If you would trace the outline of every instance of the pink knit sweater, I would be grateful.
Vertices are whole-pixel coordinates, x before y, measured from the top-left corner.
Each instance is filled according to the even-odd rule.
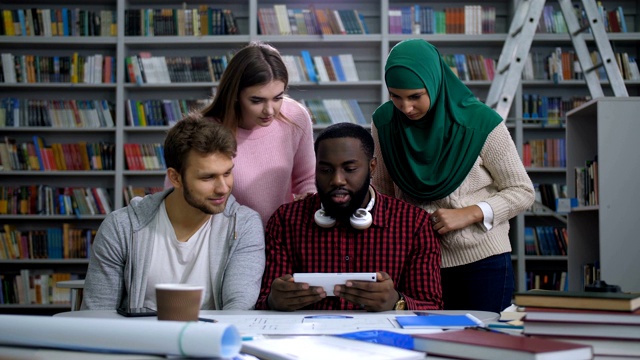
[[[316,192],[315,181],[315,156],[313,146],[313,132],[311,119],[306,109],[294,100],[286,97],[280,111],[296,125],[278,120],[274,121],[267,127],[257,127],[252,130],[237,129],[238,152],[234,162],[234,185],[232,193],[240,204],[248,206],[260,214],[265,228],[269,218],[279,206],[293,200],[293,194],[303,194],[309,192]],[[172,185],[165,178],[165,188]]]

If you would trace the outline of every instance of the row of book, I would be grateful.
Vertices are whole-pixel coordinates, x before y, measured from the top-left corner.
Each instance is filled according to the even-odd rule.
[[[626,52],[616,52],[615,55],[617,64],[621,74],[624,80],[640,80],[640,71],[635,57],[631,56]]]
[[[567,26],[564,17],[563,13],[559,10],[555,10],[552,5],[545,5],[538,23],[537,32],[542,33],[567,33]],[[575,6],[573,11],[576,12],[576,17],[581,24],[584,24],[584,20],[586,20],[586,14],[579,7]]]
[[[555,97],[532,93],[523,93],[523,106],[522,111],[523,123],[528,124],[539,124],[543,126],[563,126],[563,121],[566,117],[567,112],[585,103],[592,98],[589,96],[574,96],[567,99],[560,97]]]
[[[537,52],[530,52],[526,60],[522,75],[522,80],[551,80],[555,82],[559,82],[565,80],[584,80],[584,75],[582,69],[576,54],[573,50],[563,51],[561,47],[557,47],[549,54],[545,54]],[[640,80],[640,73],[636,58],[630,55],[626,52],[615,52],[616,63],[621,74],[624,80]],[[591,51],[590,56],[593,64],[602,64],[601,56],[598,51]],[[605,67],[600,67],[595,71],[601,81],[608,81]]]
[[[65,305],[70,304],[70,289],[60,288],[55,285],[59,282],[80,279],[81,274],[53,272],[52,270],[40,269],[21,269],[19,273],[15,274],[0,274],[0,304],[12,304],[27,305],[34,304],[47,305],[52,304]]]
[[[114,104],[107,100],[66,100],[26,99],[9,97],[0,99],[0,128],[7,127],[42,127],[65,128],[97,128],[114,127]]]
[[[117,36],[117,12],[113,10],[107,10],[93,11],[76,8],[72,9],[63,7],[54,9],[42,8],[10,9],[3,9],[0,18],[0,36]]]
[[[522,153],[523,163],[525,167],[566,167],[566,140],[563,138],[548,138],[546,139],[533,139],[526,141],[523,145],[523,151]]]
[[[495,7],[476,5],[466,5],[462,7],[447,7],[442,10],[434,10],[432,7],[416,4],[412,6],[395,7],[389,9],[389,34],[486,34],[495,33],[496,11]]]
[[[497,63],[496,59],[486,58],[484,56],[477,54],[443,54],[442,57],[444,61],[455,74],[463,81],[480,80],[493,80]]]
[[[561,11],[554,9],[552,5],[546,5],[543,9],[537,30],[540,33],[568,33],[567,26]],[[597,7],[599,12],[600,18],[604,27],[606,32],[627,32],[627,25],[623,9],[620,5],[613,10],[607,11],[599,0]],[[585,11],[580,5],[574,3],[574,10],[580,26],[584,27],[588,26],[589,21]]]
[[[77,83],[98,84],[115,82],[115,57],[99,54],[86,56],[75,53],[71,56],[14,55],[10,53],[2,53],[0,65],[0,83]],[[172,57],[152,56],[149,52],[125,58],[127,81],[131,83],[144,84],[186,82],[211,82],[219,80],[232,54],[216,56]],[[584,79],[578,59],[572,50],[563,52],[558,46],[549,56],[534,52],[529,54],[522,75],[523,80],[552,80],[556,82],[567,80],[580,80]],[[461,80],[493,80],[497,60],[477,54],[446,54],[442,57]],[[624,80],[640,80],[640,74],[635,57],[625,52],[617,52],[615,58]],[[327,68],[327,74],[324,81],[330,81],[331,72],[326,62],[321,65],[314,55],[313,63],[320,76],[322,68]],[[288,68],[293,75],[291,78],[294,83],[302,74],[295,72],[296,68],[289,64]],[[601,80],[608,80],[605,68],[599,68],[598,75]],[[599,53],[595,51],[591,53],[593,64],[600,63]],[[354,67],[348,74],[358,74]],[[289,56],[285,56],[290,64]],[[334,59],[336,55],[328,58]]]
[[[599,191],[598,186],[599,182],[598,163],[597,159],[585,161],[585,166],[579,166],[574,168],[575,174],[575,188],[576,192],[575,196],[579,206],[593,206],[599,204]]]
[[[568,289],[568,277],[566,271],[537,270],[536,270],[534,271],[527,271],[525,275],[525,286],[527,290],[536,289],[546,290],[567,291]]]
[[[160,126],[172,126],[186,114],[192,111],[199,110],[207,106],[213,99],[152,99],[143,101],[129,100],[125,101],[127,125],[135,127]]]
[[[603,6],[601,1],[598,1],[598,9],[600,13],[606,32],[620,32],[627,33],[627,24],[624,13],[623,7],[621,6],[616,7],[614,10],[608,10]]]
[[[540,226],[527,226],[524,230],[524,237],[525,255],[558,256],[567,256],[568,252],[568,235],[566,227]]]
[[[258,9],[258,22],[260,34],[265,35],[313,35],[320,34],[324,35],[359,34],[369,34],[368,28],[362,13],[355,9],[334,9],[326,8],[324,9],[316,8],[312,5],[307,8],[288,8],[286,4],[275,4],[271,7],[262,7]]]
[[[310,51],[302,50],[301,56],[289,55],[283,55],[283,60],[287,68],[289,76],[289,83],[296,83],[310,81],[315,83],[322,82],[354,82],[360,80],[352,54],[342,54],[326,56],[311,56]]]
[[[65,8],[51,9],[30,8],[26,9],[3,9],[0,18],[0,35],[15,36],[117,36],[117,13],[113,10],[95,11]],[[125,10],[125,32],[126,36],[209,35],[230,35],[239,33],[236,19],[231,10],[201,5],[197,8],[190,9],[154,8]],[[495,32],[495,8],[477,5],[467,5],[463,7],[448,7],[442,10],[416,5],[389,9],[389,31],[393,34],[421,34],[444,33],[483,34]],[[277,35],[302,34],[318,34],[367,33],[363,17],[356,10],[306,9],[289,9],[284,3],[258,9],[261,34]],[[567,28],[562,13],[548,4],[544,8],[538,27],[538,32],[549,33],[567,33]],[[600,3],[598,8],[605,30],[609,32],[627,32],[627,25],[621,5],[608,12]],[[581,24],[585,25],[587,21],[585,11],[575,4],[574,9]],[[324,17],[337,31],[329,25],[331,33],[323,32],[319,19]]]
[[[566,184],[554,183],[534,183],[535,200],[530,211],[537,212],[539,205],[551,211],[557,211],[557,200],[561,198],[567,198],[567,188]]]
[[[127,77],[126,81],[130,83],[143,84],[159,84],[193,82],[210,82],[219,81],[227,65],[228,60],[232,55],[211,56],[177,57],[153,56],[149,53],[141,53],[138,55],[131,56],[125,58],[126,73]]]
[[[74,228],[70,223],[64,223],[62,227],[48,228],[44,230],[19,231],[15,225],[4,224],[3,228],[4,230],[0,235],[0,259],[4,260],[19,259],[70,259],[89,258],[91,244],[96,234],[96,229],[88,229]]]
[[[0,215],[73,215],[77,216],[90,215],[105,215],[113,211],[112,198],[112,191],[101,187],[92,188],[76,187],[54,187],[47,185],[42,184],[38,185],[12,186],[0,186]]]
[[[77,83],[92,84],[115,83],[115,57],[100,54],[85,56],[76,52],[69,56],[14,55],[10,53],[2,53],[0,64],[0,82],[9,84],[22,83]]]
[[[528,337],[544,339],[550,339],[578,345],[589,346],[593,349],[594,358],[619,359],[636,359],[640,357],[640,295],[636,293],[619,292],[573,291],[553,291],[535,290],[515,294],[515,303],[525,315],[522,319],[523,334]]]
[[[599,261],[596,261],[592,263],[586,263],[582,265],[582,269],[581,280],[582,289],[586,289],[590,286],[594,286],[597,282],[601,281],[601,272],[600,265]]]
[[[125,162],[128,170],[162,170],[166,169],[166,165],[163,153],[163,144],[157,143],[149,143],[145,144],[133,143],[124,143]]]
[[[184,8],[180,9],[164,8],[130,9],[125,9],[125,36],[192,36],[215,35],[233,35],[240,34],[237,22],[232,10],[228,9],[215,8],[205,5],[201,5],[197,8],[190,9]]]
[[[135,197],[142,197],[162,191],[165,188],[161,187],[135,187],[131,185],[127,185],[123,190],[124,202],[125,206],[129,205],[130,201]]]
[[[115,164],[115,147],[113,143],[91,143],[82,141],[78,143],[54,143],[46,146],[42,137],[33,135],[33,140],[28,142],[19,142],[12,138],[6,137],[4,142],[0,142],[0,168],[4,171],[19,170],[42,171],[91,171],[114,170]]]
[[[326,99],[322,100],[316,99],[314,100],[300,100],[309,110],[315,124],[325,124],[325,125],[343,122],[348,122],[363,125],[368,125],[369,123],[362,112],[356,99]]]

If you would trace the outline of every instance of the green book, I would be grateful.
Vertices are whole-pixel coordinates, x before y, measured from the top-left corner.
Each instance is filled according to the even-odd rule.
[[[520,292],[515,294],[515,304],[521,306],[574,309],[602,310],[625,311],[630,312],[640,308],[640,293],[590,292],[568,291],[531,290],[526,292]]]

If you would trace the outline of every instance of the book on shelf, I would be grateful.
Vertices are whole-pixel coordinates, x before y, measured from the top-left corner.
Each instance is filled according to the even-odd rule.
[[[306,69],[306,73],[309,81],[316,83],[319,81],[316,72],[313,59],[308,50],[302,50],[301,52],[302,58],[304,62],[303,63]]]
[[[360,107],[355,99],[349,99],[345,100],[339,99],[318,99],[316,100],[301,100],[309,110],[316,124],[328,124],[342,122],[348,122],[357,123],[361,125],[369,125]]]
[[[547,270],[535,270],[533,271],[527,271],[525,275],[525,283],[527,290],[534,289],[564,291],[568,291],[567,271]]]
[[[125,206],[130,204],[131,199],[137,197],[143,197],[147,195],[156,193],[164,190],[164,187],[136,187],[129,185],[123,189],[123,194],[125,202],[124,201]]]
[[[430,334],[414,334],[414,349],[426,352],[429,356],[433,355],[467,359],[543,359],[547,360],[556,359],[566,360],[573,359],[592,359],[592,350],[590,346],[537,338],[512,335],[483,330],[484,328],[453,330]]]
[[[332,9],[328,8],[318,9],[310,4],[307,9],[299,8],[291,8],[284,4],[275,4],[272,6],[258,8],[257,16],[259,33],[263,35],[312,35],[316,34],[333,35],[346,34],[344,35],[363,34],[369,34],[363,15],[355,9]]]
[[[0,27],[0,35],[11,36],[116,36],[116,10],[103,10],[95,11],[66,8],[50,9],[33,7],[33,8],[9,10],[0,10],[0,23],[5,25]]]
[[[338,54],[338,60],[341,65],[345,75],[346,81],[356,82],[360,80],[357,71],[353,56],[352,54]]]
[[[69,56],[56,56],[34,55],[25,54],[19,55],[15,55],[8,53],[2,53],[2,70],[4,83],[78,83],[95,84],[108,83],[115,76],[113,67],[105,64],[105,62],[113,63],[113,57],[107,56],[101,54],[89,55],[80,55],[76,52]],[[53,73],[51,70],[53,64]]]
[[[190,36],[213,35],[231,35],[238,34],[239,30],[236,18],[232,10],[228,9],[214,8],[206,5],[202,5],[195,8],[189,9],[185,8],[175,9],[163,8],[165,9],[125,9],[125,36]]]
[[[640,294],[636,293],[591,292],[577,291],[530,290],[526,292],[519,292],[514,295],[515,299],[515,305],[528,307],[526,306],[557,308],[580,309],[609,310],[620,311],[633,311],[640,308]]]

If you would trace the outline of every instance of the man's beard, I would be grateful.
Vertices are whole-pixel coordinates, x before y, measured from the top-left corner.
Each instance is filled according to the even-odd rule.
[[[355,192],[349,191],[350,201],[346,204],[337,204],[332,201],[331,195],[333,191],[340,190],[338,189],[334,189],[328,193],[324,193],[317,184],[318,192],[326,214],[341,222],[348,222],[350,217],[357,209],[361,208],[364,201],[369,191],[370,177],[367,176],[363,186]]]
[[[223,212],[226,206],[228,199],[221,205],[213,205],[204,201],[200,201],[193,195],[191,190],[183,177],[183,195],[186,202],[191,206],[199,210],[208,215],[214,215]]]

